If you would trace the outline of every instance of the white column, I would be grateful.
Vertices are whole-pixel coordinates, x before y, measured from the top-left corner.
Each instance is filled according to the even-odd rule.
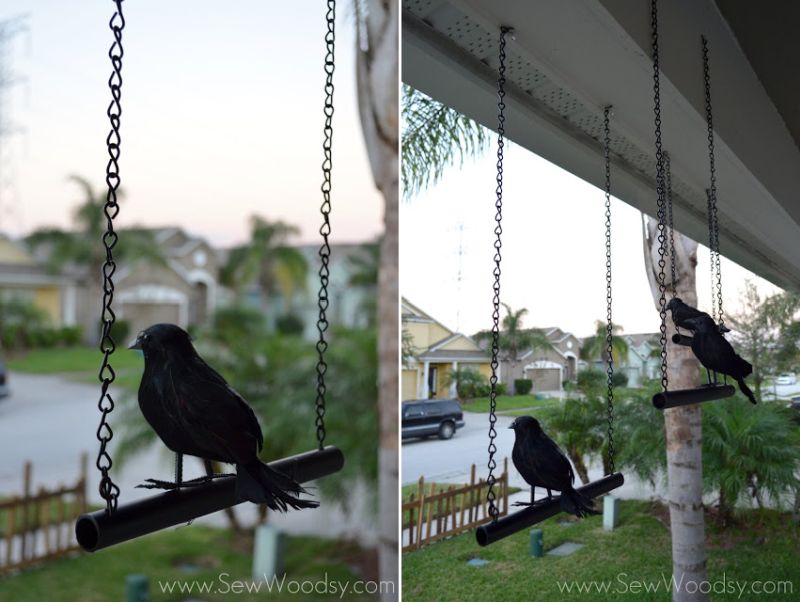
[[[429,384],[429,369],[430,365],[428,360],[424,362],[423,379],[423,385],[422,389],[423,393],[421,397],[423,399],[427,399],[430,397]]]
[[[457,395],[457,390],[456,383],[455,374],[458,368],[458,364],[457,360],[452,362],[451,371],[452,369],[451,375],[450,396],[455,398]]]
[[[73,326],[76,322],[76,286],[69,284],[62,288],[63,299],[62,300],[62,322],[64,326]]]

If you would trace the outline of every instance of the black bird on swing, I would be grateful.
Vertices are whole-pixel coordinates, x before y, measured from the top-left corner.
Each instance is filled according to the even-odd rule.
[[[754,405],[758,402],[744,379],[752,373],[752,365],[737,354],[730,343],[723,337],[714,321],[708,315],[687,319],[694,333],[691,346],[693,353],[705,368],[716,373],[720,373],[730,376],[736,380],[740,389]]]
[[[685,303],[679,297],[674,297],[666,304],[666,309],[671,311],[672,319],[676,327],[694,332],[695,327],[690,320],[702,317],[711,319],[710,315],[695,308]],[[724,334],[731,330],[723,325],[718,328],[719,332]]]
[[[263,445],[262,431],[252,408],[228,383],[197,354],[187,333],[174,324],[156,324],[141,332],[130,348],[143,350],[145,367],[138,394],[139,406],[146,420],[168,448],[176,453],[176,482],[172,483],[151,479],[142,487],[169,489],[202,484],[214,476],[183,482],[181,473],[182,455],[187,454],[211,461],[235,464],[237,471],[236,492],[237,500],[265,504],[273,510],[285,511],[290,507],[296,509],[318,507],[318,501],[299,499],[299,495],[306,492],[300,485],[288,476],[272,469],[258,459],[258,453]]]
[[[512,460],[519,473],[531,487],[531,503],[517,502],[516,505],[530,506],[534,504],[534,494],[536,486],[546,488],[549,500],[553,490],[561,492],[560,504],[563,511],[579,517],[600,514],[593,507],[592,501],[574,489],[573,484],[575,477],[572,467],[566,457],[556,443],[545,434],[537,420],[529,415],[515,418],[509,428],[515,430],[515,441],[512,453]]]

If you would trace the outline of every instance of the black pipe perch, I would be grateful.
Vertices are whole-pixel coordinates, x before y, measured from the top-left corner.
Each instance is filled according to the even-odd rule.
[[[548,499],[542,500],[524,509],[490,523],[480,526],[476,531],[476,537],[479,545],[484,546],[494,543],[517,532],[554,516],[563,511],[559,495]],[[574,490],[585,498],[592,499],[606,494],[624,484],[624,476],[620,473],[613,473]]]
[[[652,401],[654,407],[660,410],[727,398],[735,395],[735,388],[731,385],[718,384],[718,385],[711,384],[697,388],[666,391],[659,392],[653,396]]]
[[[236,476],[230,475],[214,479],[202,484],[174,489],[151,497],[120,506],[111,514],[103,510],[81,515],[76,522],[76,539],[83,550],[92,552],[164,529],[189,522],[195,519],[245,501],[237,497]],[[267,464],[271,469],[289,476],[299,483],[306,483],[338,472],[344,466],[344,457],[341,451],[333,446],[327,446],[322,450],[311,451]]]

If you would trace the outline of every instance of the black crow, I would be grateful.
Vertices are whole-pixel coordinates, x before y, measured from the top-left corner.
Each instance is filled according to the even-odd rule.
[[[688,319],[694,332],[691,348],[700,363],[709,370],[730,376],[736,380],[740,389],[753,404],[757,403],[756,398],[743,379],[752,373],[752,365],[737,354],[730,343],[718,331],[716,323],[708,316],[701,316]]]
[[[523,416],[515,419],[509,428],[515,430],[515,441],[512,453],[512,460],[519,473],[531,487],[531,504],[521,503],[517,505],[532,505],[534,501],[534,492],[536,487],[544,487],[548,493],[548,499],[551,498],[551,490],[561,491],[560,504],[563,511],[579,517],[583,517],[592,514],[599,514],[593,507],[592,501],[574,489],[572,485],[575,476],[569,461],[554,441],[545,434],[537,420],[529,416]]]
[[[319,502],[299,499],[298,495],[306,491],[288,476],[272,469],[258,459],[258,453],[263,445],[263,435],[257,419],[250,405],[213,369],[197,354],[187,333],[174,324],[156,324],[141,332],[130,348],[141,349],[144,355],[145,365],[138,396],[139,405],[145,418],[168,448],[176,453],[179,468],[183,453],[204,459],[237,465],[236,491],[238,500],[265,504],[273,510],[286,511],[288,507],[296,509],[317,507]],[[178,467],[175,485],[150,479],[151,487],[171,488],[183,486]]]
[[[694,331],[694,327],[689,320],[698,317],[708,317],[710,320],[710,315],[684,303],[679,297],[674,297],[666,304],[666,309],[671,310],[672,319],[675,326],[683,329]],[[727,327],[722,326],[718,328],[721,333],[726,333],[731,331]]]

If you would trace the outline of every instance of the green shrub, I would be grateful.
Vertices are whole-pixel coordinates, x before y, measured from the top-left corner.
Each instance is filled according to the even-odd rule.
[[[514,389],[516,395],[527,395],[531,391],[533,383],[531,379],[521,378],[523,379],[514,379]]]
[[[595,368],[588,368],[579,372],[577,376],[577,388],[587,396],[593,396],[601,394],[606,387],[607,377],[605,373]]]
[[[300,317],[293,313],[287,313],[277,318],[275,324],[277,331],[281,334],[299,336],[303,334],[305,327],[303,320]]]
[[[488,379],[475,369],[469,368],[459,368],[448,373],[445,380],[445,385],[448,386],[455,382],[457,395],[459,399],[464,400],[471,399],[480,396],[477,389],[485,384],[488,388]]]
[[[506,395],[507,393],[508,388],[506,383],[497,382],[496,389],[497,395]]]
[[[31,302],[18,299],[0,300],[0,339],[6,349],[12,350],[23,349],[27,347],[46,346],[51,346],[55,344],[55,337],[48,323],[48,318],[46,313],[37,307]]]
[[[112,325],[110,334],[115,343],[119,346],[128,344],[130,336],[130,322],[123,319],[116,319]],[[101,328],[100,332],[102,332],[102,323]]]
[[[620,371],[615,371],[612,376],[612,383],[614,387],[627,387],[629,380],[628,373]]]
[[[66,346],[74,346],[79,344],[82,339],[82,328],[78,324],[73,326],[63,326],[58,332],[58,338],[61,343]]]
[[[214,314],[212,336],[216,340],[230,347],[241,345],[243,341],[249,341],[257,338],[265,333],[266,325],[263,313],[256,308],[238,305],[219,308]]]

